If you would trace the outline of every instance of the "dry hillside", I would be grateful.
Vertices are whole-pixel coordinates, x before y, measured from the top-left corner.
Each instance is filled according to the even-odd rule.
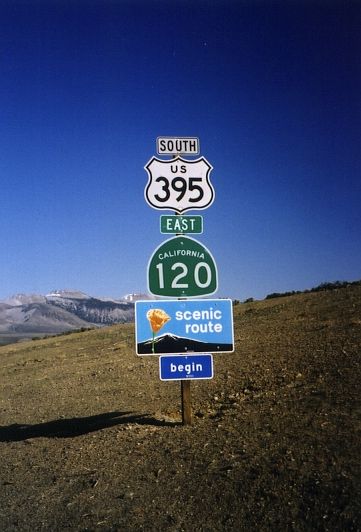
[[[159,381],[157,357],[136,357],[134,350],[134,328],[130,325],[119,325],[103,329],[0,347],[0,459],[0,529],[28,531],[134,531],[243,531],[324,530],[330,531],[361,530],[360,404],[361,286],[351,286],[337,290],[304,294],[236,305],[234,309],[236,353],[215,355],[215,373],[213,381],[192,381],[193,426],[180,424],[180,383]]]

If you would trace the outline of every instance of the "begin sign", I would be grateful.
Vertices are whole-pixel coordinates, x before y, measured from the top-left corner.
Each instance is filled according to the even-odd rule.
[[[203,355],[185,355],[187,356],[179,355],[174,356],[168,355],[163,355],[159,357],[160,380],[165,380],[201,379],[209,379],[213,378],[213,358],[211,354],[205,354]]]

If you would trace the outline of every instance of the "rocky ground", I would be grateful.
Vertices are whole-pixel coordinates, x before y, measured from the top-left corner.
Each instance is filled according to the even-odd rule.
[[[103,329],[0,347],[0,530],[61,531],[65,530],[98,531],[166,530],[173,531],[273,531],[294,530],[361,531],[360,398],[361,286],[352,286],[337,290],[297,295],[238,305],[234,308],[236,351],[232,354],[214,354],[214,379],[207,381],[191,381],[193,425],[184,427],[181,422],[180,383],[159,381],[158,357],[136,357],[134,349],[134,328],[130,325],[119,325]]]

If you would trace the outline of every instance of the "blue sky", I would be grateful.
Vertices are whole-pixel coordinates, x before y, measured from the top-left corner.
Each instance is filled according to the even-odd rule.
[[[155,153],[157,136],[199,136],[202,154],[215,167],[210,177],[217,196],[211,208],[197,213],[204,216],[204,233],[197,238],[212,252],[219,270],[219,297],[262,298],[269,293],[309,288],[325,281],[360,279],[361,121],[361,5],[356,2],[303,2],[185,1],[3,0],[0,4],[0,132],[1,232],[0,299],[19,292],[44,294],[54,289],[76,288],[92,295],[118,297],[130,292],[146,291],[148,259],[166,237],[159,232],[159,217],[166,212],[149,208],[143,197],[147,176],[143,167]]]

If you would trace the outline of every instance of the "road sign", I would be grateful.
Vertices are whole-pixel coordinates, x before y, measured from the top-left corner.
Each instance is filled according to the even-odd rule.
[[[182,213],[188,210],[200,210],[208,208],[213,203],[215,194],[213,187],[209,180],[209,175],[213,167],[210,164],[204,157],[193,160],[187,160],[177,157],[171,160],[163,160],[153,157],[144,168],[145,168],[148,174],[148,182],[144,192],[146,201],[151,207],[161,210],[167,209]]]
[[[198,155],[200,152],[199,138],[195,137],[158,137],[156,142],[157,148],[157,154],[162,155]]]
[[[202,216],[195,216],[167,215],[160,215],[160,232],[165,234],[169,233],[176,234],[176,233],[181,234],[187,233],[200,234],[203,232],[203,220]]]
[[[228,299],[199,299],[197,300],[151,300],[135,302],[135,317],[136,349],[137,355],[181,354],[204,353],[233,352],[234,347],[232,300]]]
[[[151,294],[159,296],[170,297],[194,297],[210,295],[215,293],[218,288],[218,279],[217,268],[213,257],[207,248],[194,239],[186,236],[176,236],[162,243],[154,252],[148,264],[148,289]]]
[[[213,358],[211,354],[205,354],[203,355],[169,356],[168,355],[159,357],[159,361],[160,379],[166,381],[170,380],[203,379],[213,379]]]

